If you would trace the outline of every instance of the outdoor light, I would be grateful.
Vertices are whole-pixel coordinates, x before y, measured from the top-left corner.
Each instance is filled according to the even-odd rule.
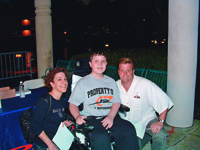
[[[21,54],[16,54],[16,57],[21,57]]]
[[[105,44],[105,47],[109,47],[109,44]]]
[[[154,44],[157,45],[158,44],[157,40],[154,40]]]
[[[160,42],[163,44],[166,42],[162,41]]]
[[[23,30],[22,33],[23,36],[30,36],[31,35],[31,31],[29,30]]]
[[[64,30],[64,34],[67,34],[66,30],[65,32]]]
[[[21,54],[15,54],[15,58],[16,70],[19,71],[21,70],[21,61],[22,60],[21,56],[22,58]]]
[[[151,40],[152,44],[154,41],[155,40]]]
[[[30,25],[30,21],[28,19],[24,19],[23,21],[22,19],[22,24],[23,26],[27,26]]]

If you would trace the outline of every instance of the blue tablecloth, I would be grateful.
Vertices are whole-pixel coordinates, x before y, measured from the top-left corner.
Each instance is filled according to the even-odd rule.
[[[31,90],[31,94],[26,95],[25,98],[16,97],[7,99],[1,101],[2,105],[2,110],[0,107],[0,150],[9,150],[26,144],[25,140],[23,138],[18,120],[19,115],[24,112],[27,108],[31,107],[42,95],[48,92],[48,90],[44,87],[40,88]]]

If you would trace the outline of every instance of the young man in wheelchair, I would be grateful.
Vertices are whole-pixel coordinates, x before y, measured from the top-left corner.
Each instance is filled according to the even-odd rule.
[[[136,133],[134,126],[129,122],[120,118],[120,117],[117,113],[121,103],[121,99],[120,99],[118,87],[113,79],[103,74],[106,68],[107,63],[105,53],[103,52],[94,52],[90,58],[89,64],[92,69],[91,74],[87,75],[79,80],[76,85],[70,97],[69,102],[69,108],[71,113],[76,120],[76,123],[80,125],[86,123],[85,119],[93,116],[92,119],[87,120],[87,124],[94,126],[94,130],[90,133],[91,141],[91,149],[98,150],[111,150],[111,139],[108,130],[112,133],[117,149],[122,150],[135,150],[139,149]],[[83,110],[81,115],[78,106],[83,102]]]

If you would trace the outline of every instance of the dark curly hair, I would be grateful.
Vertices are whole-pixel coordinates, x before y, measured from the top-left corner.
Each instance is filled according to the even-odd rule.
[[[50,83],[51,82],[53,82],[54,78],[57,73],[62,72],[65,74],[66,78],[68,78],[67,69],[65,68],[59,67],[57,67],[51,70],[50,71],[47,75],[47,76],[44,81],[45,87],[50,91],[52,91],[52,87]]]

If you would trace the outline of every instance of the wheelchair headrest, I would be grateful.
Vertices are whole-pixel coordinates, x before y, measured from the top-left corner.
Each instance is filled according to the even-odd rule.
[[[90,65],[89,64],[90,58],[80,58],[82,59],[77,59],[76,62],[76,69],[79,70],[84,70],[91,69]]]

